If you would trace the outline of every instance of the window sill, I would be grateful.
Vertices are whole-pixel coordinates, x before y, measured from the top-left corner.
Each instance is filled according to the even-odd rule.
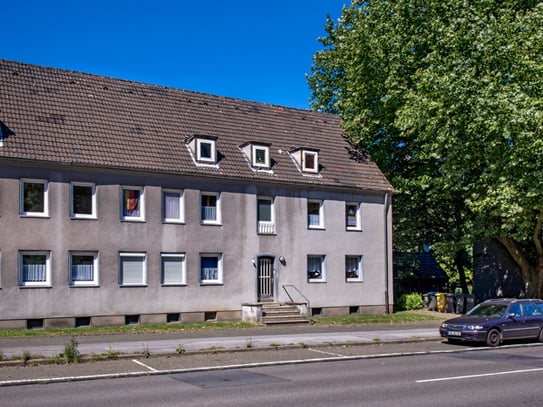
[[[39,288],[37,289],[44,288],[49,289],[53,287],[50,285],[19,285],[19,288],[22,289],[34,289]]]
[[[324,226],[308,226],[308,230],[319,230],[321,231],[326,230]]]
[[[205,226],[222,226],[222,223],[218,222],[212,222],[202,221],[201,220],[200,225]]]
[[[144,288],[148,286],[147,284],[121,284],[120,283],[119,288]]]
[[[364,281],[365,280],[359,279],[346,279],[346,283],[363,283]]]
[[[163,283],[162,282],[161,287],[186,287],[189,285],[186,283]]]
[[[77,284],[73,284],[73,283],[68,287],[73,288],[99,288],[100,286],[99,284],[95,283]]]
[[[120,218],[121,222],[138,223],[145,223],[145,219],[137,218]]]
[[[200,282],[200,286],[222,286],[225,284],[222,282]]]
[[[70,219],[73,220],[97,220],[99,219],[95,216],[71,216]]]
[[[31,213],[27,214],[20,214],[20,217],[23,218],[37,218],[48,219],[51,217],[47,214]]]
[[[349,231],[356,232],[360,232],[364,231],[360,228],[351,228],[347,227],[346,230],[346,231],[351,232]]]
[[[326,283],[326,280],[320,280],[310,279],[309,278],[308,283]]]
[[[163,219],[162,222],[164,224],[171,224],[180,225],[184,225],[187,223],[183,220],[175,220]]]

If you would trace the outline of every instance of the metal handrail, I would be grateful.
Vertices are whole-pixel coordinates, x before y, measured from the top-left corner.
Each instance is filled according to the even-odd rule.
[[[307,309],[308,314],[308,318],[311,318],[311,310],[310,301],[296,286],[292,285],[283,285],[282,287],[283,289],[286,293],[292,303],[296,303],[295,302],[287,289],[288,288],[292,288],[297,291],[298,294],[305,299],[306,302],[305,302]]]

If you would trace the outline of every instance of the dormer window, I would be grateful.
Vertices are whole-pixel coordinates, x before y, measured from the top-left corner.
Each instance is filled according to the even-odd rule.
[[[189,148],[196,163],[209,164],[217,164],[217,154],[216,143],[217,137],[204,135],[195,135],[188,140],[187,145]]]
[[[319,174],[319,165],[318,156],[319,150],[311,148],[299,148],[290,152],[292,158],[294,159],[302,173],[306,173]]]
[[[270,162],[270,148],[271,144],[264,143],[258,142],[249,142],[239,147],[244,153],[249,160],[253,168],[264,169],[269,169],[271,165]]]
[[[318,151],[302,150],[302,170],[305,172],[312,172],[317,173],[318,171]]]
[[[206,139],[198,138],[197,141],[197,161],[210,162],[216,163],[216,145],[215,140]]]

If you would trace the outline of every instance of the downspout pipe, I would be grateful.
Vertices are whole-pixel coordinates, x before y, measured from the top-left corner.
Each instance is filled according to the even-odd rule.
[[[390,262],[389,249],[389,233],[388,216],[390,205],[390,201],[389,192],[387,191],[384,196],[384,246],[385,250],[384,267],[385,289],[385,300],[386,314],[390,314],[389,284],[389,266]]]

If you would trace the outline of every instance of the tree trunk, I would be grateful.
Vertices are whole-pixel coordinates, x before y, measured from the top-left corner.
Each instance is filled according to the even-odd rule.
[[[466,256],[465,251],[466,250],[462,249],[455,252],[454,263],[456,268],[459,275],[459,280],[462,291],[465,294],[469,294],[469,291],[466,278],[465,267],[465,262]]]
[[[516,241],[508,237],[500,237],[496,239],[500,244],[506,254],[518,265],[521,278],[523,279],[525,296],[529,298],[543,298],[543,286],[542,282],[543,272],[543,256],[539,256],[535,264],[530,263]]]

